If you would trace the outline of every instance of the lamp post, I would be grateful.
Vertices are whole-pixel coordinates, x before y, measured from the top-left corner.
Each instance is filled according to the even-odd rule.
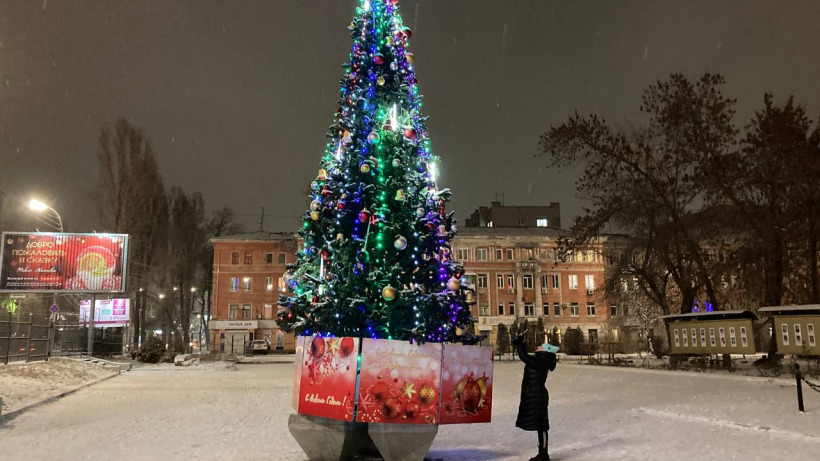
[[[60,233],[64,232],[63,223],[60,214],[53,208],[49,206],[43,202],[36,199],[32,199],[29,203],[29,208],[34,211],[41,212],[46,211],[50,211],[56,216],[57,220],[57,226],[50,220],[45,222],[55,229],[57,229]]]
[[[191,296],[190,294],[191,299],[190,310],[187,321],[188,321],[189,325],[188,329],[190,334],[190,317],[193,312],[195,299],[195,294],[198,288],[194,287],[190,287]],[[199,330],[199,345],[198,347],[201,354],[201,323],[200,321]],[[189,343],[189,347],[190,349],[189,353],[193,353],[192,345]]]

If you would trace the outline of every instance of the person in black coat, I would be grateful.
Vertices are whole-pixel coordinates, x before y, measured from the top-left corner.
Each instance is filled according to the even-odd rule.
[[[525,365],[521,388],[519,409],[515,426],[526,431],[537,431],[539,442],[538,455],[529,461],[548,461],[548,434],[549,426],[548,413],[549,395],[545,385],[548,373],[555,370],[557,359],[553,352],[538,351],[533,355],[526,353],[524,337],[522,333],[513,341],[519,357]]]

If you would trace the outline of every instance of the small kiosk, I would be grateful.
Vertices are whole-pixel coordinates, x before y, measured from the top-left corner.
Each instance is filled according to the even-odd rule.
[[[820,357],[820,348],[817,343],[817,335],[816,328],[820,328],[820,304],[807,305],[775,306],[759,308],[759,312],[771,315],[773,333],[776,337],[778,354],[790,354]]]
[[[754,327],[754,322],[758,319],[753,312],[746,310],[736,310],[734,311],[717,311],[671,315],[662,317],[666,325],[669,341],[670,355],[700,355],[723,354],[755,354]]]

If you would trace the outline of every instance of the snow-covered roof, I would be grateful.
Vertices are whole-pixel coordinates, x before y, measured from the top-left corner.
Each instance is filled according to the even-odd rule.
[[[807,304],[805,305],[772,306],[763,307],[757,310],[760,312],[773,313],[799,315],[801,314],[816,313],[820,314],[820,304]]]
[[[216,237],[212,238],[210,242],[241,241],[268,241],[287,240],[291,240],[294,238],[294,234],[289,232],[278,232],[257,231],[252,232]]]
[[[695,312],[691,313],[670,315],[660,317],[665,321],[688,320],[711,320],[748,318],[753,320],[757,320],[757,316],[753,312],[746,310],[732,310],[728,311]]]

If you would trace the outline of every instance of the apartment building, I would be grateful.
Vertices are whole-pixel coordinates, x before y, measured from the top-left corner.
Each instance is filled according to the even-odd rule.
[[[286,269],[286,265],[296,261],[297,241],[293,234],[258,231],[249,233],[215,238],[211,240],[214,246],[213,280],[210,328],[212,349],[217,351],[241,353],[242,346],[256,339],[269,340],[273,351],[295,351],[294,335],[282,333],[275,321],[280,290],[285,288],[282,279]]]

